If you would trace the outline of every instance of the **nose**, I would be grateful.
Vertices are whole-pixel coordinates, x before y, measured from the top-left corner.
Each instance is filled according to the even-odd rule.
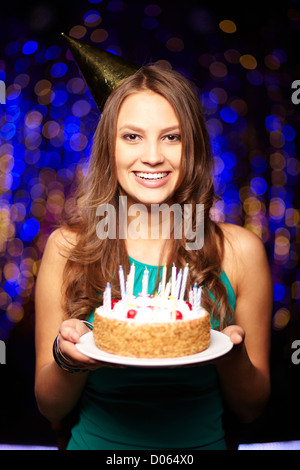
[[[164,160],[164,156],[161,148],[158,142],[149,142],[145,143],[142,154],[141,159],[141,161],[145,164],[152,165],[150,166],[155,166],[162,163]]]

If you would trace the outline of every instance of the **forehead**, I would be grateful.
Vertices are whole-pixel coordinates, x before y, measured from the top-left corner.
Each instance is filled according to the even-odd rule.
[[[173,124],[179,125],[179,121],[173,107],[167,99],[161,95],[150,90],[144,90],[135,92],[126,97],[119,108],[118,119],[117,118],[118,125],[121,125],[124,121],[137,120],[141,123],[153,120],[154,119],[157,124],[166,120],[170,121],[171,120]]]

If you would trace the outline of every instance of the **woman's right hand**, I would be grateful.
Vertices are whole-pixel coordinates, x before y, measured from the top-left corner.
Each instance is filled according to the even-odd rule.
[[[66,365],[67,365],[90,371],[95,370],[101,367],[115,367],[117,365],[106,362],[99,361],[91,358],[79,352],[76,346],[81,336],[89,332],[90,330],[85,323],[78,319],[73,318],[73,319],[64,320],[60,327],[58,337],[58,342],[59,348],[63,356],[62,360],[66,359]]]

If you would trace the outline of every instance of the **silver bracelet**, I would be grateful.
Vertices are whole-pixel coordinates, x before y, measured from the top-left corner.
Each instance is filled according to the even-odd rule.
[[[93,324],[85,320],[81,320],[81,322],[85,324],[89,329],[93,330]]]
[[[54,341],[53,346],[53,356],[55,361],[60,368],[70,373],[82,373],[90,371],[87,369],[81,369],[77,366],[72,365],[68,359],[64,356],[59,346],[58,336],[57,336]],[[87,328],[93,329],[93,325],[89,322],[85,320],[80,320],[89,327]]]

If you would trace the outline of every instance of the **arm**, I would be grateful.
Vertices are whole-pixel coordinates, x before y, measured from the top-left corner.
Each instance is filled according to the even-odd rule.
[[[236,290],[235,324],[226,328],[223,332],[229,335],[235,345],[230,353],[216,362],[216,364],[225,398],[232,410],[245,422],[250,422],[260,415],[270,395],[270,379],[269,362],[272,298],[272,284],[270,272],[264,247],[260,239],[252,233],[240,227],[230,226],[231,248],[227,248],[227,257],[230,251],[231,264]]]
[[[36,359],[35,392],[38,405],[42,414],[51,421],[59,421],[74,408],[83,390],[88,374],[71,374],[59,368],[53,359],[52,348],[54,340],[59,332],[59,342],[63,353],[74,359],[75,363],[84,364],[84,368],[95,366],[95,362],[79,353],[75,347],[80,335],[88,331],[86,326],[76,319],[71,319],[63,322],[65,316],[62,305],[62,296],[63,274],[66,259],[62,254],[62,249],[67,247],[66,240],[61,231],[57,230],[49,237],[39,271],[36,287],[36,296],[35,300],[36,312],[36,323],[35,327],[36,343]]]

